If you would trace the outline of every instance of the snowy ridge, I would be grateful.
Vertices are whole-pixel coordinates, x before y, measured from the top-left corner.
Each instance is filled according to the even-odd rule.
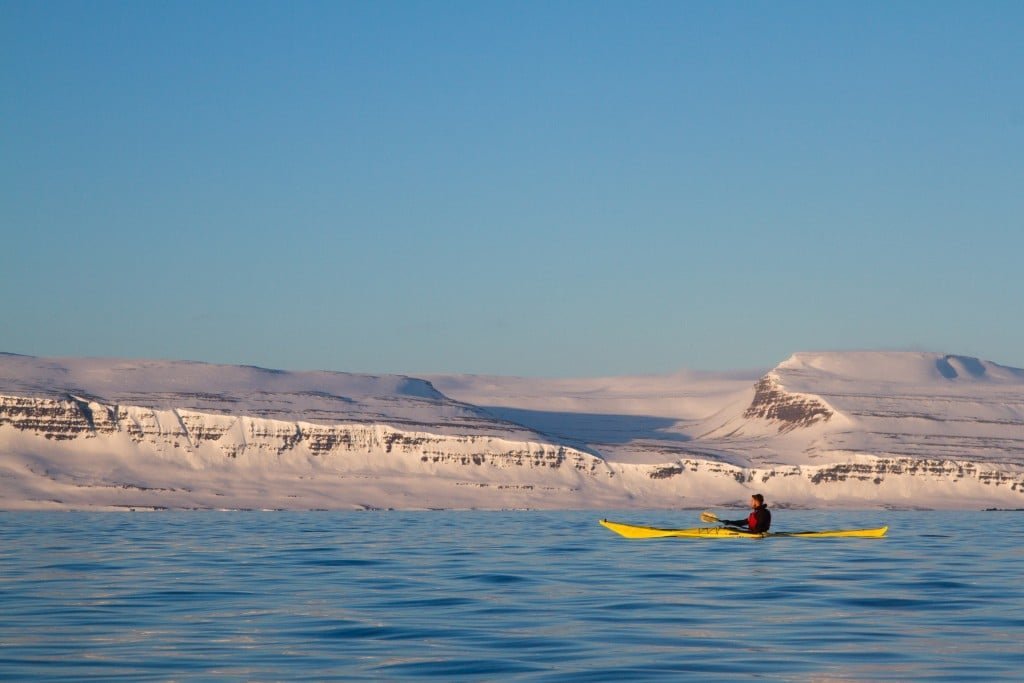
[[[818,457],[831,453],[865,453],[888,457],[974,459],[1012,464],[1024,464],[1024,372],[971,358],[935,353],[867,353],[797,354],[776,369],[786,386],[796,391],[811,391],[844,418],[844,424],[826,429],[812,445]]]
[[[740,503],[752,491],[763,491],[775,504],[803,506],[1024,507],[1024,371],[973,359],[936,353],[798,353],[767,373],[679,373],[665,376],[564,380],[460,376],[423,378],[336,373],[296,373],[182,362],[46,359],[0,354],[0,508],[343,508],[486,508],[691,507]]]
[[[0,353],[0,395],[93,401],[113,407],[124,406],[162,410],[191,410],[204,413],[305,421],[323,425],[341,422],[385,423],[428,427],[446,433],[507,432],[513,428],[476,407],[447,398],[426,380],[397,375],[383,376],[333,372],[289,372],[246,366],[225,366],[194,362],[102,359],[47,359]]]

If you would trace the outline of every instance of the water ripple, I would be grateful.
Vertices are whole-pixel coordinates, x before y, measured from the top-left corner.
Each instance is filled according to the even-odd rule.
[[[859,526],[892,525],[887,539],[779,539],[720,542],[705,540],[625,541],[595,524],[601,515],[665,525],[691,524],[696,513],[578,513],[369,512],[365,513],[168,513],[146,514],[0,513],[0,679],[9,680],[435,680],[807,680],[1013,680],[1018,678],[1024,628],[1024,529],[993,522],[994,513],[846,513],[843,522]],[[776,524],[802,528],[836,527],[836,518],[821,512],[783,511]]]

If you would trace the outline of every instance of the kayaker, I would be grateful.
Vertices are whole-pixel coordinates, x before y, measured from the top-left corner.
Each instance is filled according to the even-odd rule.
[[[750,506],[752,511],[746,519],[736,520],[722,520],[724,524],[748,529],[751,533],[763,533],[769,530],[771,522],[771,516],[762,494],[752,494],[750,501]]]

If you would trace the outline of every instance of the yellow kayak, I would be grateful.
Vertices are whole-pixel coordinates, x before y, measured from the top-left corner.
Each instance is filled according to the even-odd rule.
[[[865,529],[831,530],[813,531],[752,533],[724,527],[701,527],[678,529],[667,529],[624,524],[602,519],[600,524],[624,537],[633,539],[674,537],[687,538],[745,538],[790,537],[813,538],[836,537],[877,538],[885,536],[889,526]]]

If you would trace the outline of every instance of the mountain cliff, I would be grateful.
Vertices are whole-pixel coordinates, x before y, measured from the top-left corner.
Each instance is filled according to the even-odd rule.
[[[753,398],[741,416],[731,416],[705,433],[704,440],[724,447],[747,451],[757,442],[752,461],[793,462],[807,458],[839,461],[850,455],[868,455],[889,458],[955,459],[1024,465],[1024,371],[970,358],[928,353],[845,352],[795,354],[758,381]]]
[[[1024,371],[954,355],[875,352],[797,354],[766,373],[681,373],[658,377],[555,380],[461,376],[419,378],[326,372],[290,372],[186,362],[38,358],[0,353],[0,508],[360,508],[677,507],[736,503],[757,489],[783,505],[950,507],[1024,507]]]

